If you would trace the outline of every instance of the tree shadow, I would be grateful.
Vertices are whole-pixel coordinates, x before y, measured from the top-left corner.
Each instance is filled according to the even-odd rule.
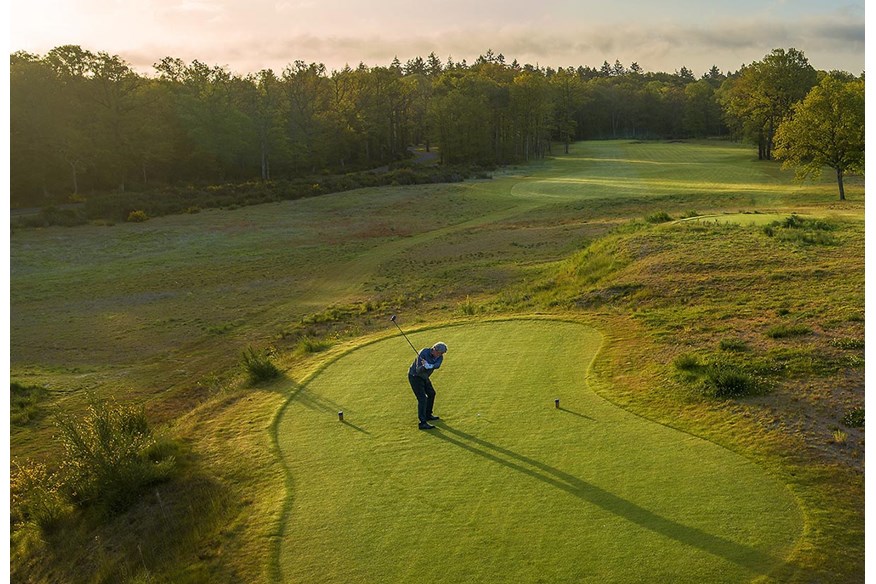
[[[546,464],[471,435],[442,423],[431,435],[479,456],[553,486],[644,528],[684,544],[729,561],[759,575],[767,575],[782,562],[757,549],[669,519],[572,475]]]

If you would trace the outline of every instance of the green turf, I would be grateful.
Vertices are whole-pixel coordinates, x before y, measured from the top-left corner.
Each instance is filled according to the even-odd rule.
[[[463,381],[500,377],[519,389],[533,383],[531,374],[571,367],[566,353],[541,354],[550,342],[534,334],[507,369],[477,351],[459,351],[472,337],[479,348],[494,346],[493,329],[469,335],[465,326],[440,332],[452,346],[446,368],[437,374],[441,412],[449,416],[442,436],[423,436],[413,428],[414,400],[403,376],[410,349],[399,338],[362,348],[332,365],[284,410],[281,444],[286,454],[337,453],[354,493],[306,501],[304,490],[319,480],[336,489],[335,464],[314,458],[292,460],[287,494],[269,426],[286,395],[329,355],[389,329],[388,313],[399,312],[410,326],[471,316],[541,312],[586,317],[612,338],[618,325],[640,324],[623,351],[644,356],[631,366],[611,343],[602,354],[602,395],[743,452],[794,489],[805,509],[806,528],[790,569],[797,582],[859,581],[863,570],[863,482],[855,469],[821,465],[793,441],[793,423],[781,432],[791,447],[760,431],[758,403],[681,404],[669,377],[677,342],[706,355],[725,339],[741,338],[799,373],[773,404],[780,413],[808,400],[837,408],[863,376],[863,356],[849,355],[847,367],[826,378],[830,335],[863,340],[863,179],[848,179],[847,202],[839,205],[830,175],[815,183],[797,183],[775,163],[758,162],[752,147],[728,143],[639,143],[621,140],[577,143],[570,154],[495,172],[494,179],[452,184],[376,188],[230,210],[157,218],[138,224],[14,230],[10,239],[10,357],[13,382],[46,388],[45,410],[81,411],[86,392],[146,406],[151,419],[192,445],[194,470],[210,479],[199,491],[187,480],[171,485],[182,497],[160,490],[172,518],[146,535],[133,529],[139,515],[121,517],[116,528],[70,526],[39,549],[16,543],[16,556],[61,573],[79,573],[87,557],[111,566],[142,566],[144,579],[175,581],[195,563],[221,581],[265,581],[267,571],[319,582],[333,570],[373,570],[404,581],[420,579],[396,555],[413,541],[430,541],[424,579],[501,580],[504,568],[529,581],[575,579],[574,569],[589,570],[579,580],[621,578],[682,564],[689,581],[756,579],[792,545],[793,525],[782,540],[742,522],[762,495],[754,479],[723,491],[702,479],[704,492],[691,493],[664,481],[702,471],[724,487],[728,473],[752,466],[710,444],[682,436],[681,456],[690,445],[721,452],[730,468],[690,470],[652,449],[653,436],[680,435],[653,425],[644,439],[623,413],[603,405],[583,389],[576,405],[563,393],[564,407],[600,422],[552,409],[554,383],[546,373],[536,410],[502,415],[527,403],[489,382],[467,388]],[[641,221],[661,211],[676,219],[697,214],[725,217],[808,216],[841,221],[816,243],[742,226],[676,222],[654,227]],[[57,460],[51,416],[45,414],[11,433],[11,456]],[[286,377],[273,386],[248,387],[240,383],[240,354],[247,347],[272,348]],[[347,362],[356,388],[378,366],[387,399],[361,404],[319,385],[344,376]],[[803,320],[813,335],[781,340],[776,354],[764,332],[784,319]],[[331,558],[337,543],[357,559],[320,571],[320,553]],[[439,514],[416,494],[441,485],[430,500],[443,502]],[[289,511],[282,538],[273,537],[283,500]],[[137,513],[165,518],[150,496]],[[302,338],[330,348],[327,353],[299,351]],[[194,512],[186,497],[206,501],[213,513]],[[482,418],[465,419],[473,400],[482,400]],[[394,524],[418,515],[429,517],[426,527]],[[663,481],[664,490],[652,493],[642,475]],[[336,403],[347,410],[349,426],[336,423]],[[380,496],[411,513],[387,513]],[[331,513],[301,512],[301,505],[324,505]],[[824,450],[854,452],[851,446],[817,443]],[[419,476],[410,473],[429,456],[436,457]],[[96,536],[108,543],[99,555],[91,553]],[[431,334],[416,335],[418,344],[434,341]],[[557,559],[564,549],[578,564]],[[433,470],[453,462],[453,474]],[[825,413],[840,423],[840,409]],[[344,504],[344,520],[331,516]],[[726,498],[717,513],[713,497]],[[602,527],[615,539],[599,539]]]
[[[383,340],[344,354],[298,391],[284,410],[278,428],[278,441],[291,481],[290,503],[283,521],[278,566],[283,581],[296,582],[737,582],[755,579],[781,567],[802,532],[802,516],[788,490],[753,463],[714,444],[629,414],[596,396],[586,385],[587,370],[602,341],[597,331],[576,323],[541,320],[519,320],[460,325],[408,334],[418,348],[442,339],[450,346],[443,367],[435,373],[437,429],[427,433],[416,428],[416,404],[405,373],[414,353],[400,336]]]
[[[765,226],[775,222],[783,221],[791,216],[789,214],[767,213],[727,213],[718,215],[706,215],[687,218],[680,220],[686,222],[690,221],[703,223],[730,224],[761,226]],[[803,218],[809,217],[800,215]]]

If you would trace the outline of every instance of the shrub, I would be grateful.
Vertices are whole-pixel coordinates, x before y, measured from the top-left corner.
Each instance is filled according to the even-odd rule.
[[[126,220],[128,222],[146,222],[149,218],[145,211],[141,210],[134,210],[129,213]]]
[[[48,394],[46,388],[35,386],[24,386],[12,381],[11,386],[11,402],[10,421],[12,426],[24,426],[43,415],[42,402]]]
[[[663,223],[668,222],[674,220],[669,214],[664,211],[661,211],[656,213],[646,216],[646,221],[650,223]]]
[[[57,476],[49,472],[45,465],[27,460],[23,465],[13,459],[11,466],[10,485],[10,513],[13,526],[28,523],[35,525],[45,533],[50,532],[69,511],[70,506],[61,492]]]
[[[171,457],[152,459],[146,454],[156,445],[143,409],[111,402],[91,400],[85,416],[58,415],[57,422],[63,454],[63,458],[59,471],[59,483],[69,499],[80,506],[97,505],[110,514],[121,512],[135,502],[144,488],[168,478],[175,465],[175,459]]]
[[[243,352],[242,363],[244,368],[249,374],[251,382],[257,383],[273,379],[280,375],[279,369],[274,365],[266,351],[256,351],[254,348],[250,347]]]
[[[732,352],[745,352],[749,350],[749,348],[746,342],[742,340],[738,339],[722,339],[719,344],[719,349]]]
[[[787,218],[783,221],[775,222],[784,228],[793,229],[801,228],[804,224],[804,220],[796,215],[797,214],[793,214]]]
[[[692,371],[700,368],[701,364],[698,356],[691,354],[684,354],[679,356],[674,360],[673,364],[678,370],[685,371]]]
[[[741,397],[759,392],[759,385],[757,379],[737,366],[727,363],[715,363],[708,366],[703,383],[703,393],[718,398],[726,398]]]
[[[477,306],[468,295],[465,300],[459,304],[459,309],[461,313],[467,316],[473,316],[477,311]]]
[[[845,349],[863,349],[865,345],[864,339],[844,338],[837,338],[831,340],[830,344],[836,348]]]
[[[308,353],[315,353],[323,351],[331,347],[331,343],[329,341],[313,339],[306,336],[299,340],[296,346],[296,351],[301,354]]]
[[[856,428],[860,428],[864,427],[864,407],[856,407],[845,414],[842,421],[847,427]]]
[[[771,237],[776,236],[779,240],[784,241],[809,245],[834,245],[838,242],[827,232],[836,230],[835,225],[826,221],[817,219],[805,219],[793,214],[789,217],[780,221],[775,221],[763,228],[764,233]]]
[[[823,231],[807,230],[796,230],[784,231],[779,234],[779,240],[808,245],[823,245],[828,246],[836,244],[836,239],[831,235]]]
[[[839,444],[845,444],[848,438],[847,433],[839,429],[833,430],[833,439],[834,443]]]
[[[813,331],[808,326],[802,325],[778,325],[770,328],[766,333],[767,336],[774,339],[786,338],[810,334]]]

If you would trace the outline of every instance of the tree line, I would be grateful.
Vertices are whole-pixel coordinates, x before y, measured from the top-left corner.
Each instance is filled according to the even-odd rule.
[[[43,56],[20,52],[11,54],[10,79],[11,137],[10,169],[12,207],[46,205],[98,193],[148,189],[163,185],[210,184],[346,173],[406,160],[412,144],[436,149],[443,164],[500,165],[537,159],[580,139],[665,139],[722,136],[754,142],[761,158],[771,159],[778,127],[825,74],[814,69],[801,51],[779,49],[734,73],[723,73],[715,66],[698,79],[686,66],[673,73],[645,72],[637,63],[557,68],[524,65],[488,50],[471,64],[429,56],[383,66],[365,66],[328,71],[323,64],[294,61],[278,74],[269,69],[241,76],[220,67],[166,56],[154,65],[154,76],[139,75],[121,57],[68,45],[55,48]],[[856,79],[843,73],[845,82]]]

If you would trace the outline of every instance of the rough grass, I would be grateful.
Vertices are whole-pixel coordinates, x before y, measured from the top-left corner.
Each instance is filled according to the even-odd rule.
[[[398,313],[405,328],[471,313],[478,315],[548,312],[587,316],[607,337],[593,368],[593,386],[601,395],[639,414],[708,438],[755,461],[791,488],[806,512],[805,536],[775,579],[790,582],[857,582],[863,579],[863,429],[842,427],[848,438],[841,446],[832,439],[844,413],[863,405],[863,346],[845,346],[843,339],[863,339],[863,180],[848,180],[846,204],[836,204],[833,183],[797,183],[776,164],[756,162],[750,149],[726,143],[636,144],[619,141],[577,144],[572,154],[463,184],[370,189],[222,212],[213,210],[137,223],[14,231],[11,240],[11,360],[13,380],[23,385],[46,387],[45,405],[81,413],[86,390],[144,405],[149,418],[187,443],[186,472],[109,525],[78,523],[46,543],[19,532],[12,541],[15,580],[68,581],[81,572],[106,581],[268,581],[279,542],[277,528],[295,479],[285,479],[271,435],[272,420],[302,379],[371,333],[386,334],[389,314]],[[775,387],[767,396],[717,401],[691,392],[673,378],[671,363],[677,354],[718,352],[721,339],[739,339],[751,349],[739,354],[764,369],[775,365]],[[761,226],[694,221],[654,225],[630,220],[661,212],[681,218],[693,208],[701,215],[766,215],[826,218],[836,226],[827,245],[766,235]],[[241,346],[274,346],[287,379],[250,389],[238,364]],[[12,454],[52,462],[51,426],[39,418],[11,436]],[[788,321],[811,327],[811,335],[772,340],[764,332]],[[302,338],[329,340],[333,346],[317,353],[295,350]],[[601,251],[586,271],[567,260],[586,249]],[[538,462],[538,457],[493,440],[493,444]]]

